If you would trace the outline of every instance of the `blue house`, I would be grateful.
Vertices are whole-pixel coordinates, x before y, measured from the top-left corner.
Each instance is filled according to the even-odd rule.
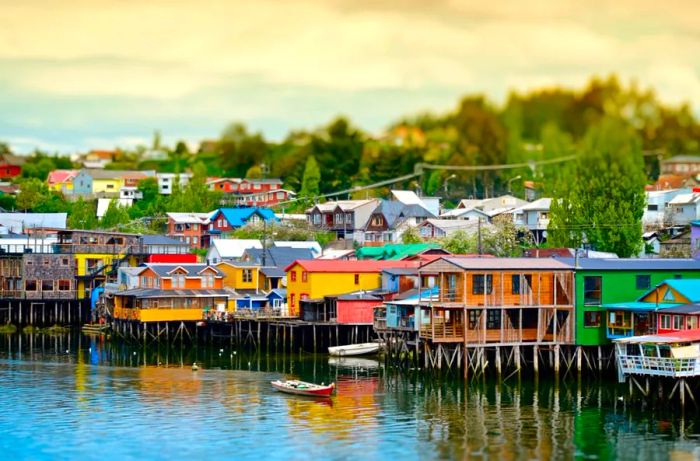
[[[396,297],[394,300],[385,302],[386,310],[386,328],[391,329],[415,331],[419,331],[421,324],[429,324],[430,321],[429,312],[424,315],[418,304],[425,304],[426,301],[438,297],[438,286],[432,288],[423,290],[420,294],[418,289],[409,290]]]
[[[241,207],[239,208],[222,208],[213,212],[210,218],[210,233],[215,234],[223,234],[244,226],[249,223],[272,222],[280,222],[271,209],[256,207]]]
[[[231,295],[231,298],[235,300],[236,309],[243,309],[258,310],[267,306],[268,298],[264,294],[256,292],[255,290],[246,290],[240,289],[235,291],[235,293]]]
[[[88,170],[82,169],[84,170],[80,170],[73,180],[73,194],[77,194],[86,195],[92,194],[93,184],[93,179],[91,175]]]
[[[267,296],[268,306],[274,309],[280,309],[286,305],[287,301],[287,289],[274,289],[269,292]]]

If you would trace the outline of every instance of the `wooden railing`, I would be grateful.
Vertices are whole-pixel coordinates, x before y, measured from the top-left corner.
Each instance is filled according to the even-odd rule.
[[[433,324],[421,326],[420,333],[421,337],[428,339],[434,340],[464,341],[464,323],[447,323],[439,321],[433,317]]]

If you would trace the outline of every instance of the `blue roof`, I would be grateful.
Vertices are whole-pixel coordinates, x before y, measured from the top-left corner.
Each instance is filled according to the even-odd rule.
[[[267,208],[253,207],[241,207],[239,208],[222,208],[218,210],[213,214],[212,219],[213,221],[220,212],[228,222],[231,227],[240,227],[244,226],[253,214],[257,214],[262,219],[266,221],[279,221],[272,210]]]
[[[614,303],[609,304],[605,304],[601,306],[609,310],[619,310],[642,311],[653,311],[662,310],[667,308],[676,307],[682,305],[681,303],[660,303],[633,301],[632,302]]]
[[[663,282],[675,290],[688,299],[691,303],[700,302],[700,279],[668,279]]]

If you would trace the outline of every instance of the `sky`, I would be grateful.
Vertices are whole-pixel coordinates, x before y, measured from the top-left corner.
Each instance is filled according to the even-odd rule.
[[[0,0],[0,138],[21,153],[37,148],[60,152],[150,144],[154,131],[159,129],[167,143],[181,138],[191,143],[218,136],[228,123],[239,120],[273,140],[282,139],[291,129],[315,129],[341,113],[370,133],[377,133],[400,117],[425,111],[444,112],[453,109],[462,95],[481,92],[501,104],[509,92],[553,85],[580,87],[593,75],[618,74],[624,82],[635,81],[654,88],[666,103],[690,102],[698,115],[700,106],[700,1],[619,0],[615,1],[472,0],[293,0],[217,1],[197,0]]]

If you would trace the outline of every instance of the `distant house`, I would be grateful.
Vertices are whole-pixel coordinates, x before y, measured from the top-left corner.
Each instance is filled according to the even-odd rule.
[[[474,208],[457,208],[444,212],[440,216],[441,219],[456,219],[476,221],[480,219],[484,222],[491,222],[491,215],[485,212],[478,208],[472,207]]]
[[[310,249],[302,248],[280,247],[272,247],[264,249],[261,248],[249,248],[245,250],[241,260],[251,262],[259,265],[263,267],[273,267],[284,268],[296,260],[302,259],[303,260],[314,259],[314,254]]]
[[[3,154],[0,154],[0,180],[5,179],[10,179],[16,177],[20,175],[22,171],[22,166],[25,162],[25,158],[15,155],[7,153]]]
[[[221,208],[212,213],[210,221],[210,233],[215,234],[225,234],[244,226],[249,223],[272,222],[277,222],[279,221],[272,210],[266,208],[248,207],[240,208]]]
[[[168,212],[167,233],[169,237],[177,239],[189,245],[193,248],[208,248],[210,240],[208,230],[210,222],[209,213],[176,213]]]
[[[463,231],[471,234],[478,233],[479,223],[477,222],[463,220],[445,219],[429,219],[419,226],[419,234],[425,239],[429,239],[446,237],[459,231]],[[488,227],[492,227],[492,225],[487,223],[481,223],[482,230]]]
[[[536,243],[544,243],[546,240],[546,234],[550,220],[549,215],[552,199],[550,198],[541,198],[533,202],[528,203],[520,207],[513,211],[514,223],[519,226],[523,226],[528,228],[532,234]]]
[[[432,197],[418,196],[414,191],[396,190],[392,190],[391,193],[394,199],[406,205],[418,205],[427,210],[434,218],[440,214],[440,197]]]
[[[364,233],[364,229],[370,217],[379,204],[379,200],[375,199],[367,200],[347,200],[318,204],[306,211],[310,227],[317,230],[327,230],[335,233],[337,239],[354,240],[356,231]]]
[[[662,174],[674,174],[684,176],[694,176],[700,173],[700,156],[688,155],[680,155],[661,160],[660,169]]]
[[[425,220],[436,217],[422,206],[418,204],[412,204],[408,205],[396,200],[391,201],[387,200],[382,200],[378,207],[373,211],[364,228],[364,232],[358,232],[355,241],[365,245],[382,245],[385,243],[390,243],[399,242],[405,230],[411,227],[416,227]]]
[[[85,154],[82,159],[82,163],[85,168],[93,168],[102,169],[109,163],[113,162],[116,158],[117,152],[112,150],[92,150]]]
[[[671,219],[673,215],[673,209],[668,207],[672,200],[681,195],[685,195],[692,194],[692,190],[688,187],[683,189],[652,190],[645,193],[646,199],[646,207],[642,219],[642,223],[645,229],[659,228],[671,223],[666,221]]]
[[[79,170],[54,170],[49,173],[47,180],[49,190],[58,192],[62,192],[65,194],[73,194],[73,181]]]
[[[672,238],[660,242],[660,250],[659,255],[663,258],[687,258],[691,256],[691,231],[686,231]]]
[[[208,178],[207,183],[208,187],[212,190],[218,191],[224,194],[223,201],[236,206],[261,207],[272,206],[278,203],[292,198],[295,194],[293,191],[282,189],[283,182],[279,179],[221,178]]]
[[[128,171],[112,170],[90,169],[81,169],[73,180],[73,193],[80,195],[94,195],[110,197],[118,196],[119,192],[122,187],[136,187],[141,180],[155,176],[155,171]]]
[[[158,184],[158,192],[162,195],[170,195],[175,187],[176,184],[183,188],[187,185],[193,174],[187,173],[176,174],[174,173],[157,173],[156,177]]]
[[[312,252],[312,258],[318,258],[321,254],[323,250],[320,245],[317,241],[284,241],[278,240],[273,242],[273,246],[278,247],[291,248],[302,249],[306,249]]]
[[[700,213],[699,209],[700,203],[700,193],[694,191],[693,193],[676,195],[673,199],[668,202],[668,206],[670,209],[671,224],[678,226],[682,226],[690,224],[690,222],[700,218]]]
[[[254,248],[262,248],[262,244],[260,240],[250,239],[217,239],[211,239],[211,245],[207,253],[206,258],[207,262],[211,264],[216,264],[224,260],[235,259],[240,259],[244,254],[247,249]]]

